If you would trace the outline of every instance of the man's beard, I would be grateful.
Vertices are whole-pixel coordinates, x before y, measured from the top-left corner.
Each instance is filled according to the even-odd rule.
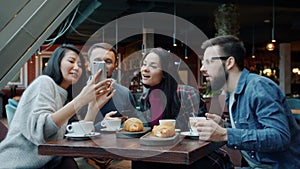
[[[225,78],[217,78],[219,79],[215,79],[215,80],[210,82],[210,87],[211,91],[217,91],[221,89],[222,89],[225,84]]]
[[[221,75],[220,75],[212,80],[210,83],[210,87],[212,91],[217,91],[223,88],[226,83],[226,82],[228,78],[228,74],[225,69],[225,65],[223,63],[223,71],[219,71]]]

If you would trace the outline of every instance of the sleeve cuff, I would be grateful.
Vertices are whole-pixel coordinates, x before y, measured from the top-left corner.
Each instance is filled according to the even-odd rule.
[[[44,133],[45,133],[44,137],[47,138],[53,135],[54,134],[56,134],[59,129],[59,128],[55,123],[51,117],[51,115],[49,114],[46,119],[45,125],[44,128]]]
[[[236,135],[239,135],[239,131],[237,130],[235,130],[231,128],[227,128],[227,138],[228,138],[227,142],[227,146],[232,149],[240,149],[239,146],[240,144],[241,146],[241,142],[240,137],[236,137]]]

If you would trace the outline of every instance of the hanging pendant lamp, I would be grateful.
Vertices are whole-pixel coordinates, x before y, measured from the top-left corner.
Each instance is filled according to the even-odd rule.
[[[173,20],[174,24],[173,22],[174,26],[173,39],[173,46],[176,47],[177,46],[176,41],[176,4],[174,1],[174,16]]]
[[[273,23],[272,28],[272,33],[271,31],[272,35],[272,39],[271,42],[270,42],[266,45],[266,49],[270,51],[273,51],[275,48],[275,44],[274,44],[276,41],[274,37],[275,25],[275,13],[274,4],[274,0],[273,1],[273,12],[272,10],[273,14],[273,18],[272,23]]]
[[[251,56],[254,60],[255,56],[255,48],[254,35],[254,26],[253,24],[252,37],[252,56]]]

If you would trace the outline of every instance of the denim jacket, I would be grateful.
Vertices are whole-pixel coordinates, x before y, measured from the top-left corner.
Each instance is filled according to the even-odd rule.
[[[243,69],[234,94],[234,101],[232,107],[232,114],[234,123],[236,128],[227,128],[228,140],[228,147],[240,150],[244,150],[252,159],[255,163],[272,165],[273,169],[280,169],[284,168],[295,169],[300,169],[300,129],[293,116],[284,94],[276,83],[269,79],[258,75],[250,73],[247,69]],[[226,98],[227,107],[229,102],[229,93]]]

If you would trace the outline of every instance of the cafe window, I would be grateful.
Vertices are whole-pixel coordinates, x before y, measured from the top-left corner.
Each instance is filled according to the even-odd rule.
[[[39,58],[37,62],[36,63],[36,77],[40,75],[42,75],[42,73],[43,69],[47,66],[48,62],[49,59],[52,53],[53,52],[43,52],[39,55],[38,59]]]
[[[21,88],[26,88],[27,86],[27,63],[25,63],[23,67],[17,72],[11,80],[7,83],[6,88],[11,88],[11,86],[15,86]]]

